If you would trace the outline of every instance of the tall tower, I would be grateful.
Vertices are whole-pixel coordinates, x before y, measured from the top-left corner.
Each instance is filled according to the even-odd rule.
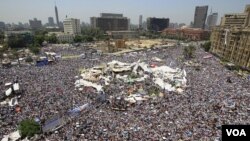
[[[55,12],[57,25],[59,28],[59,22],[58,11],[56,5],[55,6]]]
[[[208,6],[196,6],[195,11],[194,19],[194,23],[193,27],[196,28],[200,28],[204,29],[205,27],[205,23],[207,15]]]
[[[216,26],[217,21],[218,17],[218,13],[211,13],[207,18],[207,25],[209,30],[212,30],[210,29],[214,26]]]
[[[142,29],[142,15],[140,15],[139,18],[139,29]]]

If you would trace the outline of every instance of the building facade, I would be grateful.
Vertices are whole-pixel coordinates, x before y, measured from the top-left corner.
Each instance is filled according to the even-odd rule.
[[[207,18],[207,25],[209,30],[213,29],[211,28],[217,25],[216,24],[218,19],[218,13],[211,13]]]
[[[108,32],[108,34],[111,38],[116,39],[131,39],[138,38],[139,37],[139,33],[136,31],[110,31],[112,32]]]
[[[50,32],[49,31],[48,36],[52,36],[54,33],[56,35],[57,39],[60,43],[72,43],[74,40],[75,35],[71,34],[66,34],[62,32]]]
[[[34,20],[29,20],[29,22],[31,29],[41,29],[42,28],[42,24],[41,20],[37,20],[35,17]]]
[[[186,24],[185,23],[181,23],[177,26],[180,28],[183,28],[181,27],[186,26]]]
[[[175,28],[173,29],[179,28],[179,27],[178,23],[169,23],[169,28]]]
[[[194,19],[193,28],[200,28],[205,29],[205,24],[207,15],[208,7],[209,6],[196,6],[195,11]]]
[[[54,21],[53,17],[48,17],[48,26],[54,26],[55,24],[54,25]]]
[[[164,29],[169,27],[169,18],[147,18],[147,29],[151,31],[160,31],[164,30]]]
[[[66,18],[63,22],[64,29],[64,33],[69,34],[79,34],[81,33],[80,20],[81,19],[77,19],[69,18],[67,20]]]
[[[74,38],[75,36],[71,34],[57,34],[57,38],[60,43],[61,43],[65,42],[70,43],[74,41]]]
[[[223,58],[240,66],[245,68],[250,69],[250,5],[247,5],[245,10],[244,13],[232,14],[226,14],[221,20],[221,21],[220,25],[215,27],[212,29],[211,40],[211,52],[217,55],[222,58]]]
[[[120,31],[129,30],[129,24],[130,26],[129,19],[127,17],[123,17],[123,14],[104,13],[102,13],[101,12],[100,17],[91,17],[90,20],[91,26],[94,28],[99,28],[100,30],[107,31]]]
[[[179,39],[183,39],[195,41],[208,40],[209,38],[210,33],[209,31],[198,28],[180,28],[176,29],[170,28],[165,29],[162,33],[162,35],[172,38]]]

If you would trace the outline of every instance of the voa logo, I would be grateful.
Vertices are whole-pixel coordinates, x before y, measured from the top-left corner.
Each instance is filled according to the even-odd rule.
[[[234,136],[246,136],[246,134],[244,129],[241,129],[239,132],[239,129],[226,129],[227,135],[229,136],[233,135]]]

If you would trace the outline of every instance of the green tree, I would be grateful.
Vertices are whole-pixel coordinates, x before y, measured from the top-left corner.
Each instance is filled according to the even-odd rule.
[[[37,30],[33,32],[36,34],[34,35],[44,35],[48,34],[48,32],[44,30]]]
[[[32,44],[34,39],[34,36],[33,35],[29,33],[24,33],[26,34],[22,34],[22,40],[24,40],[25,46],[26,47],[30,44]]]
[[[2,53],[8,50],[9,48],[8,44],[6,43],[8,42],[5,42],[1,45],[4,47],[0,48],[0,52]]]
[[[21,121],[18,127],[19,132],[20,131],[22,139],[23,138],[27,137],[29,138],[35,135],[36,134],[37,134],[41,133],[41,129],[40,125],[33,120],[29,119],[27,119],[22,121]]]
[[[90,36],[88,36],[84,39],[88,42],[90,42],[94,41],[94,38]]]
[[[28,47],[31,52],[35,54],[39,54],[40,53],[40,49],[39,45],[35,44],[33,45],[29,45],[29,47]]]
[[[31,56],[28,56],[25,60],[25,62],[31,63],[32,61],[33,63],[33,60]]]
[[[190,45],[186,47],[185,46],[183,50],[183,54],[185,58],[186,59],[190,59],[194,57],[195,49],[196,51],[195,46],[191,45]]]
[[[4,37],[5,39],[4,32],[0,32],[0,44],[3,44],[4,42]]]
[[[94,41],[94,39],[101,40],[105,40],[105,36],[104,31],[101,30],[97,28],[86,28],[82,29],[83,42],[84,41],[88,41],[90,40],[91,42],[92,38]]]
[[[69,42],[65,41],[61,41],[62,44],[67,44]]]
[[[9,36],[7,42],[6,42],[8,46],[8,47],[13,48],[21,48],[29,46],[27,45],[33,43],[33,37],[32,35],[28,33],[23,33],[25,34],[14,34]]]
[[[34,42],[32,43],[37,44],[39,44],[41,46],[44,41],[45,41],[45,37],[48,32],[44,30],[36,30],[34,33]]]
[[[17,50],[18,49],[14,49],[12,50],[13,58],[18,60],[18,64],[20,65],[19,54]]]
[[[0,47],[0,63],[4,57],[4,55],[3,57],[4,52]]]
[[[74,42],[78,42],[76,43],[82,42],[83,39],[82,36],[78,35],[77,34],[74,38]]]
[[[37,44],[42,45],[43,41],[45,40],[45,36],[43,35],[35,35],[34,38],[34,44]]]
[[[12,35],[8,37],[8,39],[7,43],[10,48],[18,48],[25,47],[25,43],[21,35]]]
[[[207,42],[205,42],[202,46],[206,52],[210,52],[209,51],[211,47],[211,42],[209,41]]]
[[[153,96],[154,95],[158,96],[160,92],[160,89],[159,88],[155,86],[151,86],[148,90],[148,95]]]
[[[57,34],[53,34],[49,36],[45,36],[45,40],[49,42],[50,43],[57,43],[58,41],[56,35]]]
[[[1,61],[4,57],[3,54],[9,49],[8,44],[6,42],[4,43],[2,48],[0,48],[0,59]]]

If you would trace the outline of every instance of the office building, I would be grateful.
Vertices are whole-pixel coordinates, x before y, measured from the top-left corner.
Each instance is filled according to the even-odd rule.
[[[215,26],[216,26],[217,21],[218,17],[218,13],[213,13],[211,12],[209,16],[207,18],[207,25],[209,30],[213,29],[211,28]]]
[[[42,28],[42,24],[41,20],[37,20],[35,17],[34,20],[29,20],[29,22],[31,29],[41,29]]]
[[[169,27],[169,18],[147,18],[147,29],[151,31],[160,31],[164,30],[164,29]]]
[[[210,35],[209,31],[201,29],[202,28],[189,28],[184,26],[181,28],[174,29],[172,28],[168,28],[164,30],[163,29],[162,35],[163,35],[170,38],[178,39],[182,39],[196,41],[207,40],[209,39],[209,35]]]
[[[107,32],[110,37],[114,39],[134,39],[139,37],[139,33],[136,31],[109,31],[111,32]]]
[[[181,23],[177,26],[180,28],[183,28],[181,27],[186,26],[186,24],[185,23]]]
[[[60,43],[72,43],[74,39],[75,35],[71,34],[66,34],[62,32],[48,32],[48,36],[56,35],[57,39]]]
[[[196,6],[195,10],[194,21],[193,27],[196,28],[200,28],[205,29],[205,25],[207,14],[208,6]]]
[[[63,21],[64,33],[69,34],[79,34],[81,33],[80,20],[78,19],[69,18],[67,19],[66,19]]]
[[[123,17],[123,14],[109,13],[100,13],[101,18],[102,17],[111,18],[119,18]]]
[[[174,28],[174,29],[179,27],[178,24],[179,23],[169,23],[169,27],[167,28]]]
[[[101,12],[100,17],[91,17],[90,20],[91,26],[94,28],[99,28],[100,30],[107,31],[118,31],[129,30],[129,26],[130,22],[128,18],[127,17],[123,17],[123,14],[104,13],[102,13]]]
[[[142,26],[143,29],[147,29],[147,22],[145,21],[143,21]]]
[[[247,13],[238,13],[236,14],[225,14],[224,18],[223,16],[221,20],[221,25],[223,25],[225,27],[239,27],[237,28],[245,26],[246,19],[248,18],[246,14]]]
[[[56,18],[57,26],[60,27],[59,19],[57,7],[55,4],[55,14]]]
[[[48,17],[48,26],[54,26],[55,24],[54,25],[54,21],[53,17]]]
[[[211,49],[210,51],[218,56],[236,64],[247,69],[250,69],[250,41],[249,43],[250,37],[250,5],[247,5],[245,9],[244,13],[226,14],[221,20],[221,22],[219,26],[214,26],[216,27],[212,28],[212,33],[210,38],[211,40]]]

